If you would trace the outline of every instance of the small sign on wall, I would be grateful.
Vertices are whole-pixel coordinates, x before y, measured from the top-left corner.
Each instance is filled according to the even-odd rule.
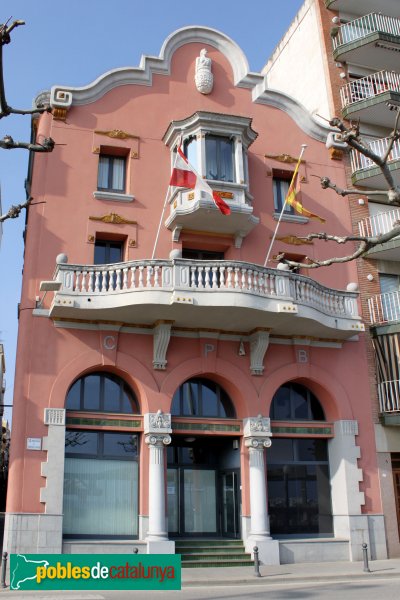
[[[29,438],[28,436],[26,446],[27,450],[39,450],[39,452],[42,448],[42,438]]]

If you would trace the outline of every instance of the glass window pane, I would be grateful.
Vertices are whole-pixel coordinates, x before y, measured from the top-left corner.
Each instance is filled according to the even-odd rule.
[[[100,375],[89,375],[84,378],[84,395],[83,410],[100,410]]]
[[[174,533],[179,531],[179,474],[177,469],[167,469],[167,498],[168,520],[168,531]]]
[[[274,438],[271,447],[267,451],[267,460],[268,464],[271,464],[292,461],[294,460],[293,440],[288,438]]]
[[[216,512],[216,491],[215,470],[198,470],[184,469],[184,503],[185,523],[184,525],[186,533],[216,533],[217,529]]]
[[[104,433],[103,442],[103,455],[106,457],[123,457],[132,458],[137,456],[138,450],[138,444],[137,435],[114,432],[116,433]]]
[[[209,417],[218,417],[218,410],[219,400],[217,396],[216,390],[216,386],[211,382],[207,383],[205,382],[201,384],[202,402],[202,416]]]
[[[97,432],[81,431],[75,430],[77,431],[66,431],[65,444],[65,451],[67,455],[75,455],[79,454],[84,455],[97,455],[98,451],[98,436]]]
[[[278,420],[289,420],[291,417],[290,392],[290,385],[283,385],[278,389],[273,398],[271,408],[271,419]]]
[[[109,186],[108,181],[109,175],[110,161],[109,157],[101,156],[99,157],[98,176],[98,189],[108,189]]]
[[[71,387],[68,393],[66,403],[66,408],[69,410],[80,410],[80,398],[81,384],[81,380],[77,380]]]
[[[112,190],[124,191],[124,181],[125,163],[125,159],[117,157],[112,157],[113,164],[112,173]]]
[[[206,137],[206,179],[217,180],[218,178],[218,172],[217,149],[217,143],[216,139],[209,136]]]
[[[183,415],[188,416],[199,416],[199,405],[198,390],[198,386],[197,382],[186,382],[183,386]]]
[[[296,384],[292,384],[291,389],[292,413],[292,418],[296,420],[306,420],[310,418],[309,414],[308,391],[306,387]]]
[[[121,388],[120,383],[111,378],[107,376],[103,376],[104,386],[104,411],[109,412],[120,412],[120,402]]]
[[[121,262],[122,260],[122,243],[118,242],[110,242],[109,245],[109,258],[108,262],[110,263],[114,263]]]
[[[184,153],[188,160],[191,165],[197,170],[198,170],[197,150],[197,139],[195,138],[189,138],[191,139],[185,141],[184,146]]]
[[[297,449],[297,460],[302,461],[316,461],[323,462],[328,461],[327,448],[327,444],[325,439],[310,439],[297,439],[295,442]]]
[[[325,419],[325,415],[323,409],[321,405],[315,396],[311,393],[310,394],[310,405],[311,419],[314,420],[319,420],[324,421]]]
[[[107,263],[106,252],[106,242],[96,240],[95,244],[94,255],[94,264],[105,264]]]
[[[222,138],[218,140],[219,144],[220,151],[219,180],[225,181],[234,182],[233,159],[233,141]]]
[[[140,413],[133,398],[131,399],[129,394],[125,391],[123,391],[122,401],[121,412],[127,414],[135,413],[134,414]]]
[[[109,535],[137,536],[138,531],[138,465],[136,461],[127,461],[84,459],[66,458],[65,463],[63,523],[64,534]]]

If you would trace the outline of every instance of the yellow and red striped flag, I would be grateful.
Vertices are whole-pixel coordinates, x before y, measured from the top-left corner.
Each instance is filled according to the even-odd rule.
[[[325,219],[307,210],[302,204],[300,200],[300,180],[298,171],[300,163],[300,159],[297,164],[291,181],[285,201],[288,204],[293,207],[296,212],[304,217],[313,218],[320,221],[321,223],[325,223]]]

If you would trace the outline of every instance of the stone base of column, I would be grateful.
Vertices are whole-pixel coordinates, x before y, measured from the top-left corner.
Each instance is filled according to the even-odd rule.
[[[147,554],[175,554],[175,542],[170,540],[157,540],[147,539]]]
[[[260,564],[264,565],[280,565],[279,546],[279,542],[270,538],[265,538],[254,536],[250,536],[245,542],[245,546],[246,552],[251,552],[253,558],[254,557],[253,550],[256,545],[258,548]]]

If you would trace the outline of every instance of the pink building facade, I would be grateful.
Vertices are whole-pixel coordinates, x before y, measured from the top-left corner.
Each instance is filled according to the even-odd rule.
[[[30,193],[36,202],[29,208],[21,305],[8,497],[4,549],[10,552],[132,552],[132,544],[142,552],[174,553],[184,539],[241,539],[248,553],[257,545],[263,563],[361,559],[361,544],[367,542],[373,558],[386,558],[386,541],[370,403],[364,327],[359,316],[356,267],[352,263],[306,272],[292,272],[281,268],[276,257],[282,251],[297,257],[328,257],[332,252],[322,240],[310,245],[294,245],[291,237],[325,229],[340,235],[352,230],[347,206],[332,191],[322,191],[317,176],[328,176],[339,185],[345,185],[344,163],[332,159],[325,145],[328,132],[288,95],[266,88],[263,75],[251,72],[240,48],[224,34],[207,28],[187,27],[172,34],[162,45],[159,57],[143,57],[139,68],[114,69],[82,89],[58,86],[36,98],[50,103],[53,110],[32,122],[38,140],[51,136],[57,143],[54,153],[35,156],[29,173]],[[231,208],[231,215],[223,216],[205,191],[168,187],[178,141],[198,172]],[[326,219],[324,226],[286,209],[267,266],[263,265],[301,145],[308,145],[299,171],[304,207]],[[165,200],[159,238],[155,243]]]

